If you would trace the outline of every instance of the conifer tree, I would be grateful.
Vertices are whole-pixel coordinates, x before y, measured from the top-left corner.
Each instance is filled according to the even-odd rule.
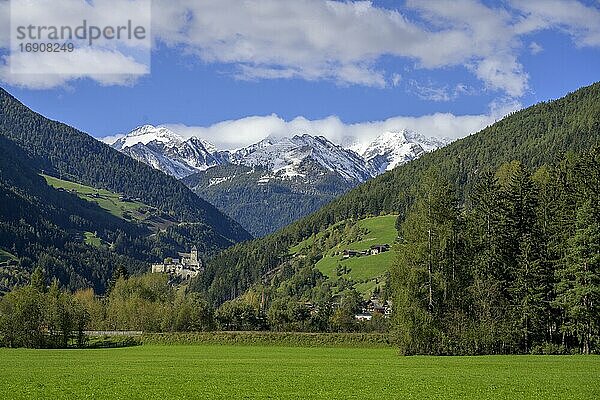
[[[442,336],[444,308],[451,303],[454,295],[452,281],[457,276],[452,274],[452,265],[456,268],[454,247],[457,210],[455,197],[450,185],[439,176],[439,172],[431,169],[421,185],[417,200],[402,226],[401,233],[402,241],[396,266],[393,272],[393,279],[397,289],[396,306],[401,345],[406,353],[418,352],[433,353],[438,352]]]
[[[509,266],[509,278],[512,283],[509,288],[515,313],[515,320],[521,333],[522,345],[525,352],[530,350],[533,333],[540,335],[540,327],[544,325],[544,319],[547,315],[549,307],[548,294],[551,290],[551,271],[547,267],[543,252],[544,240],[539,229],[536,215],[537,205],[537,193],[530,176],[523,166],[518,164],[510,176],[506,190],[505,197],[507,203],[505,224],[504,228],[510,235],[505,243],[506,248],[505,261]]]
[[[557,303],[564,309],[566,317],[562,330],[569,334],[576,336],[581,346],[582,353],[590,354],[592,341],[598,337],[600,325],[600,225],[598,217],[594,213],[594,208],[590,199],[579,208],[577,214],[576,233],[569,241],[569,250],[564,262],[564,267],[557,272],[560,279],[557,285]]]

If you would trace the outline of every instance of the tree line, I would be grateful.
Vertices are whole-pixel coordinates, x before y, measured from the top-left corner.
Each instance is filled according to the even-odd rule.
[[[362,300],[356,291],[343,294],[339,307],[332,302],[321,303],[316,307],[289,297],[278,299],[267,304],[252,292],[214,308],[198,293],[189,291],[186,286],[173,286],[165,274],[150,274],[130,276],[123,266],[115,270],[107,295],[99,297],[92,288],[78,290],[74,292],[61,288],[58,280],[54,278],[48,287],[42,268],[37,268],[32,277],[30,284],[17,288],[0,298],[0,347],[64,348],[71,346],[85,346],[87,338],[85,331],[191,332],[223,330],[231,331],[246,330],[254,331],[353,332],[386,331],[390,322],[381,316],[368,323],[360,323],[353,318],[360,309]]]
[[[580,157],[569,155],[555,167],[543,166],[533,172],[517,161],[502,165],[495,173],[481,172],[469,196],[460,203],[457,197],[457,187],[444,178],[439,170],[430,169],[418,189],[415,202],[409,209],[400,225],[399,257],[392,274],[392,285],[395,292],[396,329],[402,351],[407,354],[562,353],[580,352],[588,354],[598,350],[600,342],[600,150],[596,149]]]

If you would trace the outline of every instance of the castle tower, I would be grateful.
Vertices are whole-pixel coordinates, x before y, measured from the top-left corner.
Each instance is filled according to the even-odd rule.
[[[191,249],[190,256],[190,260],[192,265],[199,266],[201,265],[200,260],[199,253],[196,246],[194,245]]]

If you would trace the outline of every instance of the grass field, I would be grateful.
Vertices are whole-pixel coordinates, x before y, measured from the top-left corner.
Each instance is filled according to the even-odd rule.
[[[73,182],[56,178],[46,175],[42,175],[46,180],[49,185],[55,188],[60,188],[75,193],[81,198],[85,200],[97,203],[102,208],[112,214],[123,219],[127,212],[134,214],[141,209],[148,206],[140,202],[132,201],[122,201],[119,194],[103,189],[98,189]]]
[[[165,399],[230,398],[418,399],[466,398],[471,399],[592,399],[600,397],[600,356],[504,356],[466,357],[399,357],[394,349],[303,348],[247,346],[144,346],[130,348],[87,350],[50,350],[0,349],[0,399]]]

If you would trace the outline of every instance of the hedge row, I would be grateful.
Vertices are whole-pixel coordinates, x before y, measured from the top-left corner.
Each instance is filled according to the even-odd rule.
[[[140,337],[143,344],[167,345],[182,344],[211,344],[234,345],[272,345],[308,347],[394,347],[394,340],[389,334],[373,333],[316,333],[249,331],[230,332],[222,331],[214,332],[168,333],[145,334]]]

